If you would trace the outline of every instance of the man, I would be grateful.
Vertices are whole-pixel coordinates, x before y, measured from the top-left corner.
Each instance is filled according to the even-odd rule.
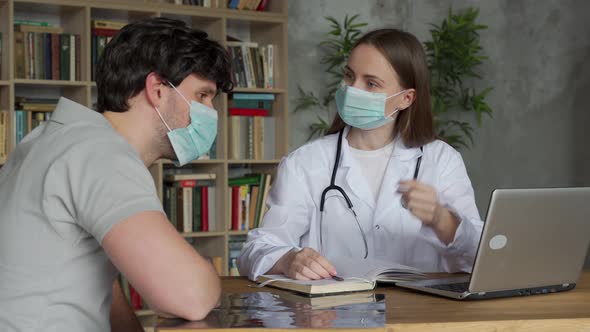
[[[127,25],[109,43],[97,65],[96,78],[98,93],[97,112],[64,98],[60,99],[50,121],[37,128],[20,143],[0,171],[0,331],[102,331],[138,328],[137,321],[126,316],[131,313],[114,278],[119,270],[157,313],[193,320],[201,319],[216,305],[220,294],[220,283],[215,271],[176,231],[163,212],[148,167],[160,158],[170,158],[183,165],[209,150],[217,131],[217,114],[212,108],[212,100],[219,91],[231,92],[230,59],[221,45],[208,39],[204,32],[190,29],[183,22],[161,18],[154,18]]]

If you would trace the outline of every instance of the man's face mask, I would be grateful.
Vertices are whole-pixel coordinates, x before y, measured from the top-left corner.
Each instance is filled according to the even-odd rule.
[[[339,115],[346,124],[352,127],[366,130],[375,129],[393,121],[393,115],[399,111],[399,109],[394,110],[391,114],[386,115],[385,111],[386,100],[407,91],[405,90],[400,91],[388,97],[382,93],[374,93],[362,90],[351,86],[344,85],[336,91],[335,100]]]
[[[178,160],[173,163],[177,166],[182,166],[188,163],[209,151],[216,136],[217,130],[218,114],[214,109],[193,100],[190,102],[178,91],[174,85],[169,82],[170,86],[180,95],[189,106],[191,123],[187,127],[183,128],[171,129],[165,121],[157,107],[155,109],[168,130],[167,134]]]

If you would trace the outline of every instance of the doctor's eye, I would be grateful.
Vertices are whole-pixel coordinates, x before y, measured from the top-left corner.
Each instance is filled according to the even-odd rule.
[[[380,87],[376,82],[372,81],[368,81],[367,84],[367,86],[371,89],[378,88]]]

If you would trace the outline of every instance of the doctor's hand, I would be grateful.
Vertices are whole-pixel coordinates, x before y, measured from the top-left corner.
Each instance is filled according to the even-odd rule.
[[[293,279],[302,280],[315,280],[329,278],[337,274],[334,266],[325,258],[319,253],[313,249],[309,248],[304,248],[298,252],[293,250],[283,255],[271,270],[271,274],[281,273]]]
[[[459,224],[458,218],[446,208],[439,203],[437,192],[433,187],[415,180],[399,181],[398,192],[402,193],[402,205],[426,225],[432,227],[437,236],[443,243],[447,244],[453,241],[457,229]]]
[[[439,204],[436,190],[430,186],[415,180],[399,181],[398,192],[402,193],[402,206],[410,211],[414,215],[421,220],[423,224],[430,226],[436,225],[440,219],[442,206]]]

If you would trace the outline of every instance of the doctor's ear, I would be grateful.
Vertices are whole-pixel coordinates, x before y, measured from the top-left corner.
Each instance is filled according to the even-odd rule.
[[[402,94],[402,99],[399,108],[402,110],[406,109],[412,105],[416,98],[416,93],[415,89],[409,89],[403,93]]]
[[[163,103],[163,99],[167,97],[168,89],[166,89],[168,86],[167,81],[162,79],[156,73],[152,72],[145,78],[145,95],[149,103],[155,107],[159,107]]]

